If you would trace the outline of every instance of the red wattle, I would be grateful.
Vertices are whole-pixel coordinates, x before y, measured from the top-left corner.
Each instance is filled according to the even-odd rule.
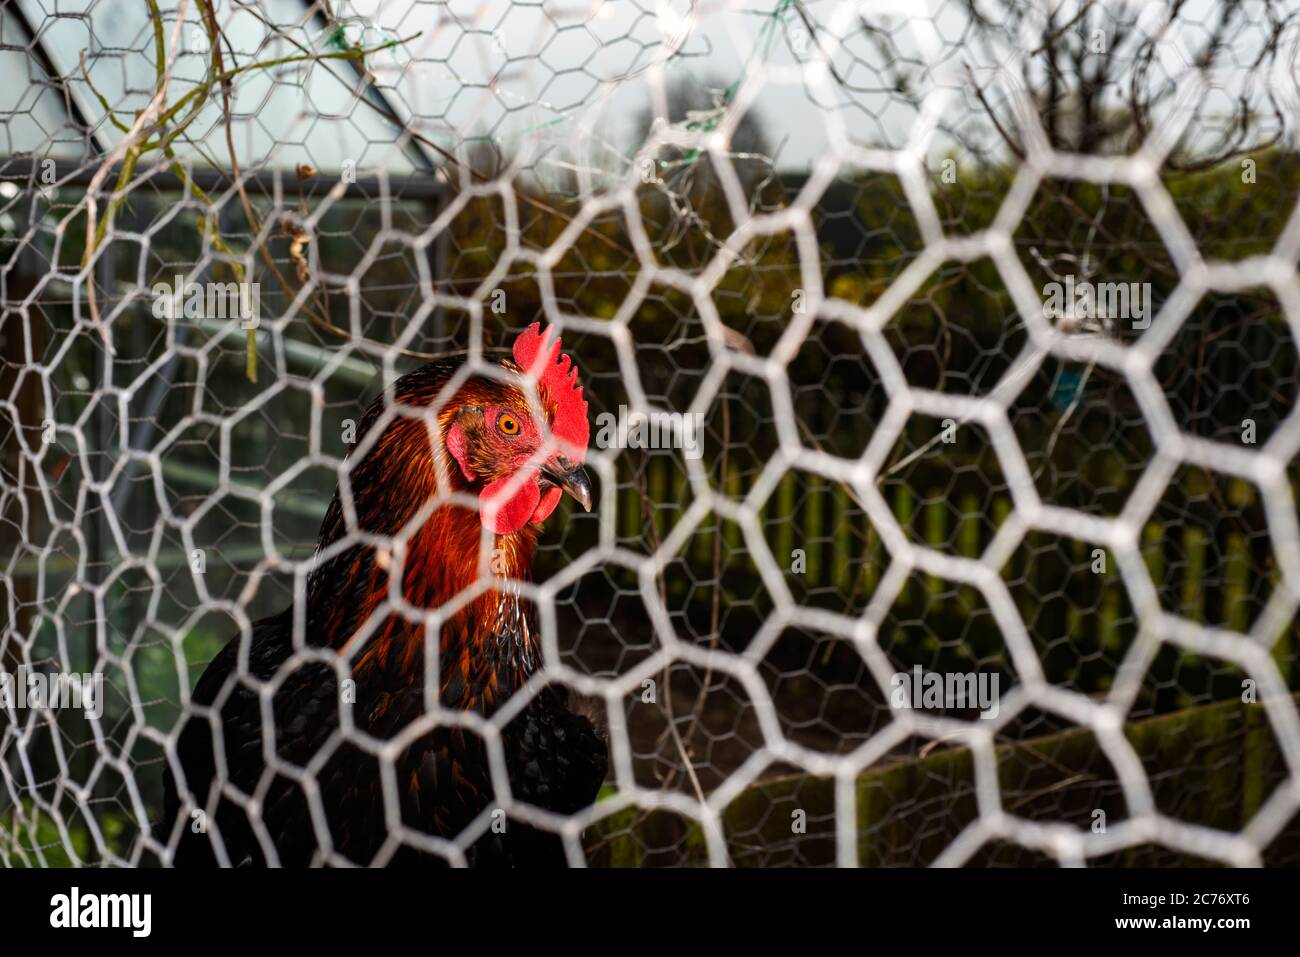
[[[480,516],[484,525],[500,535],[511,534],[523,528],[540,508],[539,503],[541,495],[537,482],[538,469],[531,469],[523,481],[511,493],[505,490],[516,477],[510,476],[492,482],[485,486],[480,495]],[[489,505],[495,506],[495,514],[490,514]]]
[[[532,522],[539,523],[543,521],[555,510],[564,492],[558,487],[551,487],[541,494],[540,500],[532,516]]]

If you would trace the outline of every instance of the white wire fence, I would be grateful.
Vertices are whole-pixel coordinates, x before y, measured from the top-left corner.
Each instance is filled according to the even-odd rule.
[[[365,407],[398,376],[445,352],[500,348],[534,320],[557,326],[581,374],[593,424],[622,423],[587,458],[599,494],[590,516],[561,506],[540,534],[533,587],[545,667],[517,700],[468,724],[493,741],[539,685],[554,681],[591,700],[608,734],[610,775],[593,805],[563,819],[498,792],[439,852],[460,864],[497,813],[561,834],[571,865],[1295,864],[1300,853],[1300,673],[1297,669],[1300,256],[1296,3],[706,3],[154,2],[0,3],[0,262],[1,593],[0,860],[7,865],[170,865],[180,834],[162,827],[162,782],[195,681],[221,647],[303,598],[319,530]],[[90,705],[50,700],[60,676],[86,676]],[[668,428],[644,442],[628,435],[653,420]],[[226,794],[255,818],[258,795]],[[237,298],[256,289],[256,323]]]

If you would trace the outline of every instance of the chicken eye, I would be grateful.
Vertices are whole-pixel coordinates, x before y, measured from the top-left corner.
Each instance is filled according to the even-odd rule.
[[[520,423],[516,418],[509,414],[504,414],[498,419],[497,426],[500,432],[507,436],[515,436],[519,434],[520,430]]]

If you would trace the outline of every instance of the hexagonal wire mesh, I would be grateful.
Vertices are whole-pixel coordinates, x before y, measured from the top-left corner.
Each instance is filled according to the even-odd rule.
[[[0,497],[5,623],[0,646],[0,860],[7,864],[170,864],[190,817],[164,822],[162,789],[195,681],[226,642],[249,643],[253,622],[304,603],[319,529],[367,404],[400,374],[448,351],[500,347],[537,319],[562,329],[596,423],[681,413],[652,445],[593,431],[594,515],[562,506],[543,525],[534,562],[543,668],[520,696],[552,681],[583,695],[609,735],[610,775],[591,806],[556,819],[515,798],[497,768],[490,800],[437,852],[461,864],[498,813],[562,833],[571,864],[1294,863],[1300,858],[1300,727],[1295,706],[1300,551],[1295,514],[1300,246],[1296,3],[958,3],[742,2],[158,2],[6,0],[0,7],[3,352]],[[259,322],[168,303],[171,283],[256,285]],[[32,673],[103,676],[94,708],[22,696]],[[913,698],[898,691],[956,675],[993,689],[992,701]],[[244,792],[216,775],[229,800],[256,819],[264,791]],[[509,707],[472,727],[499,744]],[[312,765],[288,770],[304,793],[320,796]],[[323,862],[338,822],[314,820]],[[230,683],[274,691],[242,664]],[[213,807],[211,793],[185,793],[187,811]],[[407,533],[371,545],[401,553]]]

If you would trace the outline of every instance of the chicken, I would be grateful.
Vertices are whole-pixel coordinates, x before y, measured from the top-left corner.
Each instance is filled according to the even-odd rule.
[[[307,866],[337,855],[353,863],[445,863],[444,846],[472,823],[482,830],[465,851],[470,866],[562,864],[565,858],[559,836],[505,819],[494,791],[485,739],[454,719],[457,711],[491,717],[542,665],[534,610],[515,583],[529,581],[538,530],[566,493],[590,511],[593,493],[583,465],[589,436],[586,401],[572,360],[535,323],[516,338],[510,353],[494,357],[502,377],[460,376],[463,358],[438,360],[396,380],[390,400],[376,399],[362,418],[357,445],[322,522],[316,557],[300,602],[252,626],[250,639],[237,635],[210,663],[195,687],[165,777],[163,842],[179,836],[176,865]],[[567,690],[548,684],[505,726],[500,735],[512,797],[535,807],[567,816],[592,804],[607,771],[607,750],[592,721],[572,710]],[[437,704],[454,715],[427,716],[425,651],[437,641]],[[378,756],[387,747],[391,774]]]

